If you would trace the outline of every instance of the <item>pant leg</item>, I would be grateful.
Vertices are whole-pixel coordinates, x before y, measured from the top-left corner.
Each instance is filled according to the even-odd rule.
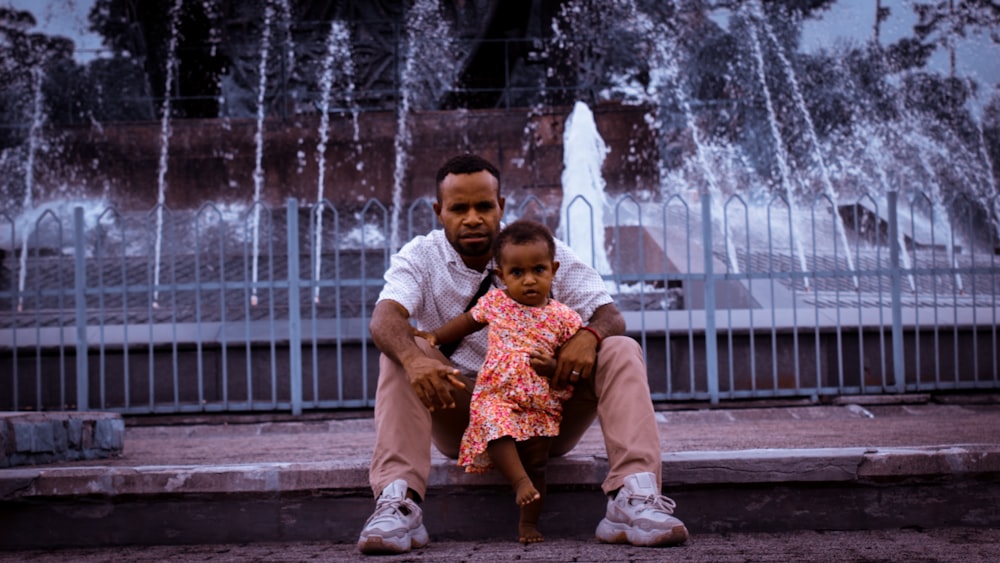
[[[604,338],[599,353],[595,375],[575,387],[573,396],[565,403],[559,436],[553,441],[552,456],[564,455],[577,444],[596,416],[600,422],[610,466],[609,472],[602,486],[604,492],[611,492],[621,487],[626,476],[640,472],[653,472],[660,483],[661,475],[661,452],[658,430],[641,349],[634,339],[622,335]]]
[[[380,354],[378,380],[374,418],[376,430],[374,450],[368,477],[376,498],[386,486],[397,479],[405,479],[409,488],[424,498],[430,470],[432,441],[448,457],[457,457],[461,437],[468,422],[469,391],[452,390],[456,403],[455,409],[439,409],[433,416],[416,395],[402,366],[385,356]],[[429,354],[440,354],[419,338],[417,343]]]

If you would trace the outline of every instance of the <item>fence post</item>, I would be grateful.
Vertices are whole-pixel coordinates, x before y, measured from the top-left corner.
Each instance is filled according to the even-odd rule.
[[[898,215],[898,191],[890,189],[887,193],[888,209],[891,280],[891,306],[893,370],[894,384],[897,392],[903,392],[905,387],[905,379],[903,345],[902,312],[902,301],[901,297],[902,287],[902,274],[900,266],[900,255]]]
[[[297,416],[302,414],[302,383],[300,293],[298,206],[296,198],[288,198],[287,203],[286,216],[288,302],[289,317],[288,324],[289,336],[288,340],[289,352],[289,370],[292,414]]]
[[[86,269],[84,227],[84,210],[82,206],[75,206],[74,211],[74,287],[76,342],[76,402],[78,411],[89,410],[89,390],[87,324],[85,286],[86,288]]]
[[[711,195],[704,192],[701,196],[704,271],[705,277],[704,290],[706,374],[710,403],[719,404],[719,390],[717,340],[714,267],[712,232]]]

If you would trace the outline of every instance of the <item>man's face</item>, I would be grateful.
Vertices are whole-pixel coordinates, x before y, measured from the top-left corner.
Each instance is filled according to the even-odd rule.
[[[450,174],[444,178],[439,187],[439,201],[434,204],[434,209],[448,240],[470,268],[481,270],[487,266],[492,256],[494,240],[498,232],[505,202],[503,198],[498,196],[499,188],[497,179],[486,170],[468,174]]]

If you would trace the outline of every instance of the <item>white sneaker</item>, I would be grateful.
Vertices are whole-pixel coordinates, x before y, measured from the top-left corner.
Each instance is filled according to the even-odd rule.
[[[676,504],[673,500],[661,494],[654,473],[636,473],[625,478],[624,485],[613,499],[609,499],[605,518],[599,523],[595,534],[598,540],[607,543],[629,543],[636,546],[657,546],[678,545],[683,543],[689,538],[688,531],[682,521],[672,515]]]
[[[422,522],[422,510],[413,500],[406,498],[407,484],[404,480],[399,479],[389,484],[382,492],[377,501],[375,510],[366,522],[358,542],[358,550],[365,554],[398,554],[408,552],[413,548],[423,547],[429,543],[429,536]]]

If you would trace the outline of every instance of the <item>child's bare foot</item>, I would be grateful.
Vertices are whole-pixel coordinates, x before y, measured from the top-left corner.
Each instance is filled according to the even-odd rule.
[[[537,526],[543,506],[543,500],[540,498],[537,500],[521,506],[519,513],[519,521],[518,525],[519,539],[520,543],[527,545],[528,544],[542,542],[544,538],[539,531]]]
[[[519,542],[525,545],[542,542],[544,541],[544,537],[537,528],[536,523],[529,523],[521,522],[518,527],[519,533]]]
[[[541,495],[537,489],[534,486],[530,479],[526,477],[518,482],[515,488],[516,503],[520,506],[525,506],[540,499]]]

